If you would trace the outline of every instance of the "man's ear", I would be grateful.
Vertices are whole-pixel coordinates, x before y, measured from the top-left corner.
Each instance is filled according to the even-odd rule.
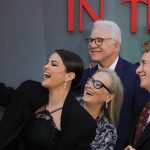
[[[118,52],[119,52],[120,48],[120,46],[119,42],[115,42],[114,45],[115,51]]]
[[[75,80],[75,73],[74,72],[70,72],[66,74],[65,81],[68,82],[73,80],[74,78]]]

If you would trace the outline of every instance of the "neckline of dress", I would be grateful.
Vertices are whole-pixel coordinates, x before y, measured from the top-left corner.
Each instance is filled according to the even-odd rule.
[[[45,106],[45,110],[48,112],[50,113],[48,114],[51,114],[56,112],[62,109],[64,107],[62,106],[57,108],[51,111],[50,111],[46,108],[46,104]]]

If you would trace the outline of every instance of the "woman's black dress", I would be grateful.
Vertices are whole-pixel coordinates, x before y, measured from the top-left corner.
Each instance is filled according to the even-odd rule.
[[[27,145],[27,150],[54,150],[56,149],[59,142],[61,138],[61,131],[57,129],[52,117],[50,112],[46,110],[43,111],[35,114],[34,114],[25,127],[26,127],[23,132],[23,136],[25,143],[26,147]]]

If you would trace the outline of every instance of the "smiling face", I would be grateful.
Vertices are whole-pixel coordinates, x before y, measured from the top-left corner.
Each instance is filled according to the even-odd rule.
[[[44,66],[43,70],[44,74],[44,78],[42,82],[42,86],[48,89],[57,88],[59,87],[62,88],[64,87],[64,83],[65,79],[67,72],[66,74],[66,69],[61,58],[60,57],[57,53],[53,53],[50,57],[47,64]]]
[[[107,29],[103,27],[102,28],[96,27],[95,29],[94,27],[91,33],[91,36],[89,36],[93,39],[98,38],[102,38],[107,40],[103,40],[103,42],[101,46],[95,45],[97,44],[93,41],[89,46],[88,44],[88,50],[91,57],[92,61],[99,63],[101,66],[102,67],[108,68],[115,60],[118,54],[119,50],[119,46],[118,42],[114,41],[116,40],[111,39],[111,34],[110,30]]]
[[[139,77],[140,77],[140,86],[143,88],[148,89],[146,90],[150,91],[150,51],[148,52],[146,52],[144,53],[140,62],[140,66],[137,68],[136,72]]]
[[[108,102],[112,100],[112,95],[103,85],[101,88],[97,89],[93,86],[93,82],[88,82],[85,86],[84,94],[83,99],[85,103],[90,104],[94,106],[99,106],[101,109],[102,104],[107,101]],[[103,72],[98,72],[92,76],[93,80],[98,80],[102,82],[107,88],[109,88],[111,83],[111,77],[107,74],[109,73]]]

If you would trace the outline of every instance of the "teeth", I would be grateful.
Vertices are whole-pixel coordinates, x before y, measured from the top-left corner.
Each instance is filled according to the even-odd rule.
[[[93,94],[92,93],[87,91],[86,94],[89,95],[93,96]]]
[[[49,73],[45,72],[44,71],[44,75],[49,75]]]
[[[44,75],[46,77],[51,77],[51,75],[50,74],[45,72]]]
[[[143,75],[139,77],[141,78],[140,79],[144,78],[146,76]]]

